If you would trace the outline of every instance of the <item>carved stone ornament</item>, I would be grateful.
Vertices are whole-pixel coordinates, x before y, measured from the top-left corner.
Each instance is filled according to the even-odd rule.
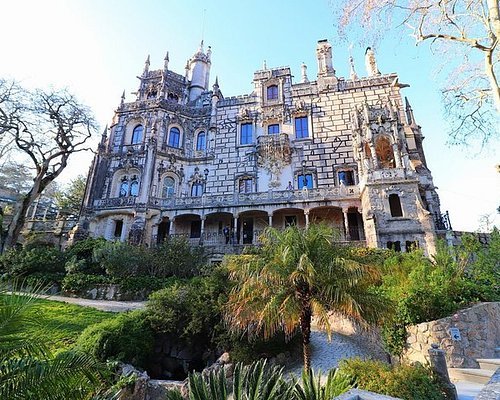
[[[291,156],[292,150],[290,146],[288,135],[283,133],[278,135],[266,135],[258,137],[257,150],[257,163],[270,174],[271,178],[270,187],[280,187],[280,178],[283,168],[287,165],[291,163]]]

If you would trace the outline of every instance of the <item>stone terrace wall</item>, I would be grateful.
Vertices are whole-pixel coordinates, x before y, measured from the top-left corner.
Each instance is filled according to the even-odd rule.
[[[408,329],[407,349],[403,357],[410,361],[426,362],[428,358],[427,352],[432,343],[437,343],[445,352],[448,367],[465,368],[479,368],[476,358],[495,358],[495,348],[500,346],[500,301],[491,303],[481,303],[470,308],[459,311],[452,316],[434,321],[423,323],[413,326]],[[461,341],[453,341],[450,334],[450,329],[455,327],[460,329]]]

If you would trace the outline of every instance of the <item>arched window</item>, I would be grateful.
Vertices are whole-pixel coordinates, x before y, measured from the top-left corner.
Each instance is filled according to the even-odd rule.
[[[197,151],[204,151],[206,148],[206,136],[205,132],[200,132],[197,137],[196,148]]]
[[[163,181],[162,196],[164,198],[171,198],[174,196],[175,190],[175,180],[171,177],[165,177]]]
[[[193,183],[191,190],[191,196],[193,197],[197,197],[202,196],[203,192],[203,186],[205,186],[201,183]]]
[[[133,130],[131,144],[138,144],[142,142],[143,130],[143,126],[141,125],[137,125]]]
[[[179,148],[180,146],[180,130],[176,127],[174,127],[170,129],[170,131],[168,141],[168,146]]]
[[[119,193],[119,197],[127,197],[128,195],[129,190],[129,186],[127,177],[123,177],[121,182],[120,185]]]
[[[137,197],[139,192],[139,183],[137,177],[133,177],[130,184],[130,196],[132,196]]]
[[[393,153],[392,146],[388,138],[382,136],[377,139],[375,149],[377,157],[380,167],[385,169],[388,168],[395,168],[394,154]]]
[[[267,87],[267,100],[274,100],[278,99],[278,86],[276,85],[272,85]]]
[[[402,217],[403,215],[400,199],[398,195],[396,194],[390,194],[389,197],[389,201],[391,216],[394,217]]]

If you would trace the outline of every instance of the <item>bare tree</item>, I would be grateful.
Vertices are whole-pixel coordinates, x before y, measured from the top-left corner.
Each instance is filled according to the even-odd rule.
[[[16,149],[20,154],[25,156],[34,169],[33,183],[28,191],[23,195],[18,203],[5,240],[5,248],[11,247],[15,245],[22,229],[28,209],[46,187],[58,177],[67,165],[69,157],[76,152],[87,150],[86,143],[91,136],[96,130],[96,123],[92,114],[88,108],[77,101],[74,96],[64,90],[55,90],[45,91],[39,90],[29,91],[15,84],[0,80],[0,94],[6,94],[0,100],[0,135],[10,135],[13,139]]]
[[[451,127],[451,138],[454,142],[467,143],[478,139],[483,146],[494,135],[499,133],[500,98],[499,80],[500,76],[500,14],[498,0],[342,0],[332,2],[334,13],[338,19],[341,36],[345,37],[349,27],[361,23],[363,36],[372,41],[388,29],[399,29],[408,30],[418,43],[429,42],[433,51],[446,55],[446,64],[443,69],[451,72],[442,90],[445,107]]]

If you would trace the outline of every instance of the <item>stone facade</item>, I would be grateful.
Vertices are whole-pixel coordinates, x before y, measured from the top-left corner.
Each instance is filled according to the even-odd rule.
[[[452,316],[434,321],[423,323],[413,326],[408,329],[409,336],[407,340],[408,347],[403,357],[411,361],[427,362],[428,358],[427,350],[436,342],[445,352],[448,367],[459,368],[478,368],[477,358],[495,358],[495,349],[500,346],[500,303],[495,303],[483,303],[464,310],[459,311]],[[451,335],[450,328],[459,328],[460,340],[453,340]]]
[[[306,66],[302,65],[301,82],[294,82],[290,67],[265,68],[254,73],[253,90],[250,94],[234,97],[224,97],[216,79],[211,91],[208,87],[211,62],[211,50],[204,51],[203,44],[187,64],[184,76],[168,70],[168,53],[162,70],[151,70],[148,56],[134,101],[126,102],[124,94],[110,127],[105,130],[90,172],[82,215],[79,227],[92,235],[155,246],[170,235],[184,235],[194,242],[220,247],[222,253],[229,251],[228,247],[257,243],[259,232],[267,226],[282,228],[290,224],[305,226],[314,221],[324,221],[339,229],[341,240],[357,242],[374,247],[393,247],[403,251],[417,245],[427,253],[434,253],[436,230],[434,215],[440,215],[439,202],[423,152],[421,131],[415,120],[409,103],[402,100],[400,89],[408,85],[399,83],[397,74],[381,74],[377,68],[373,51],[367,51],[368,76],[358,78],[351,59],[352,72],[349,79],[337,76],[332,61],[332,48],[325,39],[317,43],[318,72],[316,80],[309,80]]]

